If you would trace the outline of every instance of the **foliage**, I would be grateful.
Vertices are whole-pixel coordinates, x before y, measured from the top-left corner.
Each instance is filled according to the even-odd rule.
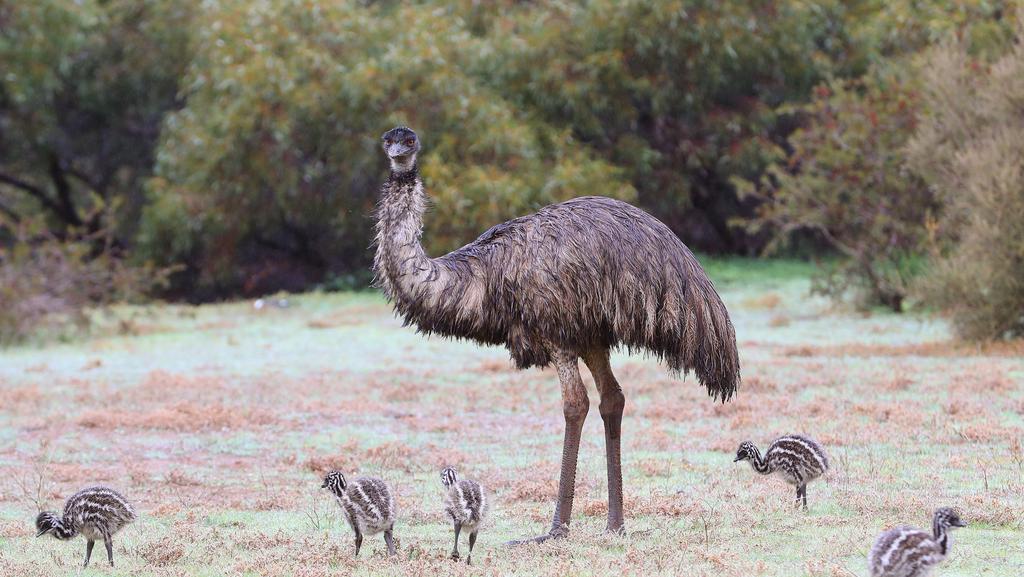
[[[749,213],[751,206],[737,198],[729,181],[733,176],[756,177],[772,157],[775,142],[783,140],[793,123],[775,111],[780,103],[803,100],[815,84],[832,75],[852,75],[863,69],[864,57],[851,43],[844,3],[719,1],[661,2],[607,0],[582,3],[540,2],[512,14],[502,26],[513,33],[494,37],[495,48],[476,64],[493,87],[511,95],[518,106],[535,111],[548,122],[571,129],[579,139],[616,164],[627,168],[642,205],[671,226],[688,244],[712,252],[753,252],[762,242],[729,225],[730,218]]]
[[[1024,139],[1024,118],[1021,113],[1024,96],[1024,46],[1019,42],[991,66],[972,57],[963,45],[947,45],[935,50],[925,74],[925,99],[928,111],[909,147],[910,165],[934,187],[946,207],[946,214],[935,229],[934,267],[921,286],[927,301],[950,313],[960,334],[971,339],[988,339],[1024,335]]]
[[[703,252],[759,253],[773,232],[732,226],[757,212],[758,197],[737,195],[736,180],[760,181],[768,165],[791,153],[790,134],[814,116],[800,111],[817,85],[844,86],[871,70],[890,75],[909,71],[933,43],[952,34],[968,43],[972,54],[996,54],[1010,37],[1021,0],[823,0],[728,0],[452,1],[372,2],[353,0],[108,0],[0,2],[0,214],[12,222],[42,219],[55,239],[96,238],[99,228],[112,225],[114,247],[137,263],[184,264],[170,295],[195,300],[362,282],[367,269],[374,197],[385,170],[376,137],[398,122],[418,129],[426,147],[421,167],[437,207],[426,223],[428,248],[435,255],[466,242],[493,224],[566,197],[599,193],[631,200],[661,218],[692,247]],[[11,248],[15,239],[0,229],[0,245]]]
[[[71,2],[54,0],[0,4],[0,62],[4,62],[4,73],[0,78],[0,213],[15,223],[43,215],[50,230],[58,239],[74,237],[75,229],[99,239],[99,215],[114,216],[116,246],[131,245],[142,200],[141,185],[151,173],[157,137],[164,113],[178,105],[177,85],[187,62],[187,45],[190,14],[188,3],[162,0],[127,0]]]
[[[900,312],[917,259],[924,249],[927,222],[939,208],[929,187],[905,169],[902,149],[915,128],[920,105],[917,93],[904,82],[895,78],[884,80],[869,76],[862,81],[838,82],[817,88],[815,99],[802,110],[808,116],[805,127],[795,132],[788,141],[793,148],[785,164],[770,167],[758,193],[767,197],[753,225],[756,230],[769,225],[776,231],[775,244],[780,244],[799,231],[810,231],[847,258],[833,263],[817,285],[820,292],[839,297],[852,287],[862,290],[865,304],[880,304]]]
[[[466,72],[468,55],[484,49],[456,20],[425,6],[401,7],[387,15],[352,1],[321,4],[290,0],[270,3],[225,2],[205,6],[201,19],[212,24],[196,32],[194,58],[186,80],[187,105],[167,118],[156,177],[149,187],[152,202],[145,214],[140,253],[167,262],[187,261],[193,266],[188,282],[213,295],[231,292],[258,293],[274,288],[300,289],[336,271],[368,268],[371,213],[385,168],[379,148],[379,135],[395,124],[408,124],[420,131],[426,148],[420,166],[437,208],[428,223],[427,247],[435,253],[453,248],[492,224],[585,192],[632,199],[635,194],[618,169],[593,157],[564,131],[530,121],[497,92],[481,84]],[[416,22],[396,36],[396,22]]]
[[[156,270],[149,266],[129,267],[113,245],[113,233],[101,226],[98,231],[59,238],[52,235],[46,226],[22,220],[17,226],[6,225],[2,228],[17,240],[9,249],[0,248],[0,347],[44,335],[63,334],[68,326],[86,327],[89,323],[88,310],[93,307],[134,300],[156,288],[166,279],[167,271]],[[96,218],[95,222],[103,222],[102,218]]]

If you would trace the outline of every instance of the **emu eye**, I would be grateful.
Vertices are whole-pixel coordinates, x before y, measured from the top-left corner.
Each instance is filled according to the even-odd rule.
[[[415,141],[412,139],[408,139],[403,143],[407,146],[413,146],[413,145]]]

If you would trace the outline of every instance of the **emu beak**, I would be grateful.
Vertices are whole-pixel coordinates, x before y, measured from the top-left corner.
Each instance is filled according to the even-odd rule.
[[[963,528],[968,526],[968,524],[962,520],[958,520],[957,522],[952,524],[953,526]]]
[[[738,462],[744,459],[741,458],[743,457],[736,457],[733,462]]]
[[[326,481],[324,481],[321,486],[321,488],[327,488],[328,486]]]
[[[37,538],[47,533],[50,529],[46,529],[39,531],[36,536]]]
[[[389,158],[395,158],[403,155],[408,153],[407,148],[403,145],[399,143],[393,143],[388,147],[386,152]]]

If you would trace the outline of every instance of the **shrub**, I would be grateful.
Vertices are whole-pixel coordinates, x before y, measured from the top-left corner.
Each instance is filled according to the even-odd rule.
[[[929,275],[919,284],[925,301],[950,313],[956,328],[963,337],[980,340],[1024,335],[1024,138],[1024,115],[1020,114],[1024,96],[1024,46],[1018,43],[990,66],[974,59],[963,45],[948,45],[935,50],[926,70],[924,96],[928,111],[908,148],[910,166],[936,189],[947,209],[934,230],[934,264]]]
[[[167,273],[148,267],[136,268],[126,266],[109,242],[112,237],[110,232],[57,238],[40,225],[22,223],[17,226],[6,226],[0,220],[0,230],[15,240],[6,249],[0,244],[0,347],[24,341],[32,337],[63,335],[70,329],[84,329],[88,324],[88,308],[127,300],[134,300],[164,280]]]
[[[772,166],[758,188],[746,184],[745,190],[766,199],[751,227],[757,230],[769,228],[775,236],[771,249],[790,239],[798,231],[810,232],[847,258],[831,263],[815,285],[817,291],[839,298],[852,288],[860,293],[862,304],[886,306],[900,312],[925,246],[927,219],[939,209],[932,192],[921,179],[906,170],[902,150],[916,125],[920,99],[907,82],[870,75],[861,80],[835,83],[819,87],[812,102],[800,110],[806,123],[789,138],[792,151],[783,163]]]

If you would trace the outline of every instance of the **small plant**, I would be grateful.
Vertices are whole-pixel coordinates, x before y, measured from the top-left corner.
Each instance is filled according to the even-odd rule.
[[[860,296],[860,305],[880,305],[901,312],[912,280],[920,271],[927,233],[926,222],[939,209],[930,186],[906,169],[901,150],[915,128],[920,106],[918,94],[908,83],[869,75],[862,80],[819,86],[811,103],[797,112],[805,117],[805,126],[790,137],[791,153],[768,170],[767,176],[756,184],[737,182],[742,191],[765,201],[749,226],[754,231],[771,230],[775,237],[768,250],[777,249],[797,235],[812,235],[845,258],[821,264],[822,274],[815,280],[813,291],[839,299],[852,289]]]
[[[84,330],[90,322],[89,312],[92,307],[103,307],[118,302],[136,300],[163,282],[171,271],[157,271],[148,266],[131,267],[122,259],[108,231],[89,233],[70,233],[63,237],[58,237],[39,224],[23,221],[16,224],[0,219],[0,233],[7,233],[14,239],[10,245],[0,245],[0,346],[13,344],[38,336],[62,336],[72,329]]]

